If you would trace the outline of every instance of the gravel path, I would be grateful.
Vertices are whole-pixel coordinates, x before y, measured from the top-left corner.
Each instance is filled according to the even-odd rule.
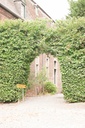
[[[0,128],[85,128],[85,103],[72,103],[70,104],[65,102],[62,94],[58,94],[51,96],[51,95],[36,97],[30,97],[26,98],[24,102],[23,101],[19,103],[4,104],[0,104]]]

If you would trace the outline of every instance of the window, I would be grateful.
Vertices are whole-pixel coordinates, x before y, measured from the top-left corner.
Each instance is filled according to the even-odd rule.
[[[54,68],[56,68],[56,61],[54,61]]]
[[[56,71],[57,73],[56,69],[57,67],[57,63],[55,59],[54,62],[54,84],[56,85],[57,80],[56,76],[57,78],[57,74]]]
[[[20,9],[21,13],[21,17],[24,18],[25,18],[25,12],[26,14],[25,10],[25,6],[26,4],[25,0],[14,0],[14,2],[18,2],[20,6],[21,11]]]
[[[25,4],[22,3],[21,6],[21,14],[22,18],[25,18]]]
[[[49,76],[49,57],[47,57],[46,60],[46,74],[48,78]]]
[[[35,66],[35,77],[37,77],[39,70],[39,65],[37,63]]]
[[[38,5],[37,4],[33,5],[35,6],[35,12],[37,16],[39,15],[38,12]]]
[[[57,81],[56,74],[56,69],[54,69],[54,83],[56,86],[56,79]]]
[[[46,67],[49,67],[49,58],[47,56],[46,61]]]
[[[35,60],[35,77],[37,77],[39,70],[39,58],[38,56]]]

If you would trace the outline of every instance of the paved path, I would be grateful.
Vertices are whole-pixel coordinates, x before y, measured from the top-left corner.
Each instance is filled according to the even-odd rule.
[[[62,94],[55,94],[57,95],[49,96],[51,95],[36,97],[32,97],[26,98],[24,102],[17,103],[5,104],[0,104],[0,128],[85,128],[85,103],[76,103],[70,104],[65,102]]]

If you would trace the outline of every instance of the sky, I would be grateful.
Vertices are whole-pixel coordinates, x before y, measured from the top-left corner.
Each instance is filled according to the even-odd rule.
[[[52,19],[56,20],[65,19],[65,17],[69,12],[69,5],[67,1],[68,0],[34,0],[48,15],[52,17]]]

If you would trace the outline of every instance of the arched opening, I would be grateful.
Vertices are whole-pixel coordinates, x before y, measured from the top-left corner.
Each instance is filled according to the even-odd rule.
[[[35,87],[34,89],[36,90],[35,88],[41,88],[39,87],[38,86],[38,82],[36,83],[34,80],[35,78],[37,81],[37,77],[41,72],[42,71],[44,72],[44,76],[41,76],[43,80],[43,82],[46,76],[46,81],[52,82],[55,86],[57,89],[57,93],[61,93],[62,91],[62,83],[61,76],[60,65],[58,59],[52,55],[51,54],[47,55],[45,53],[41,54],[35,58],[33,62],[31,63],[30,68],[30,73],[28,81],[31,81],[32,86],[34,84]],[[36,92],[33,93],[37,94]],[[36,84],[37,84],[37,86],[35,86]]]

